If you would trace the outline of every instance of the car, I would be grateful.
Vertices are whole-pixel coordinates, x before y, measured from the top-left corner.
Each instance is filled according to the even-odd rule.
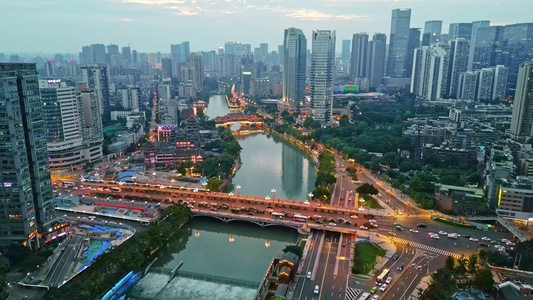
[[[388,236],[396,236],[396,233],[392,232],[387,233],[390,235]]]
[[[384,292],[386,290],[387,286],[387,284],[384,284],[380,287],[380,291]]]
[[[517,245],[513,242],[510,242],[510,241],[505,244],[508,246],[514,246]]]
[[[372,223],[377,223],[377,220],[373,219],[370,219],[369,222]]]
[[[404,213],[402,211],[398,211],[398,214],[401,215]]]
[[[448,235],[447,232],[443,231],[442,231],[437,232],[441,235]]]
[[[397,226],[402,226],[402,223],[398,222],[395,222],[394,225]]]
[[[356,215],[350,215],[350,218],[358,218],[358,216]]]
[[[480,240],[474,237],[470,237],[469,240],[474,242],[478,242]]]
[[[431,236],[431,238],[436,239],[440,239],[439,235],[435,234]]]
[[[323,222],[319,220],[315,220],[315,223],[320,224],[324,223]]]
[[[500,245],[502,244],[498,241],[492,240],[491,243],[495,245]]]
[[[314,215],[313,218],[318,219],[320,219],[323,218],[319,215]]]
[[[368,230],[368,227],[364,226],[360,226],[360,229],[363,230]]]
[[[505,244],[512,241],[509,241],[511,240],[506,239],[501,239],[501,242]]]
[[[397,269],[398,271],[402,271],[404,268],[404,266],[402,265],[398,266]]]
[[[379,296],[378,295],[374,295],[372,298],[372,300],[378,300],[379,298]]]
[[[364,292],[360,298],[358,299],[361,300],[366,300],[370,297],[370,293],[368,292]]]
[[[395,255],[392,257],[394,261],[398,260],[399,256],[397,255]]]
[[[371,294],[377,293],[375,292],[379,289],[377,287],[373,287],[370,291]]]
[[[312,272],[311,274],[310,270],[307,274],[307,278],[310,279],[311,279]]]
[[[400,226],[396,226],[396,230],[399,231],[403,231],[404,229]]]
[[[410,229],[410,232],[413,233],[417,234],[420,232],[418,230],[414,229]]]
[[[461,237],[461,235],[457,233],[452,233],[453,235],[457,237]]]
[[[453,234],[448,234],[447,237],[453,239],[457,239],[457,236]]]
[[[490,243],[491,239],[487,237],[482,237],[481,240],[484,241],[489,241]]]
[[[254,215],[254,212],[250,211],[249,210],[248,215]]]
[[[435,235],[437,233],[429,232],[426,234],[429,236]]]
[[[342,247],[346,247],[346,243],[344,241],[341,245]]]
[[[336,227],[337,225],[338,224],[332,222],[328,224],[329,226]]]
[[[330,242],[331,240],[329,237],[325,239],[326,242]]]
[[[490,244],[482,242],[479,242],[478,245],[484,247],[489,247],[490,245]]]
[[[389,277],[387,278],[385,283],[388,284],[390,284],[392,280],[392,277]]]
[[[213,207],[210,209],[213,211],[217,211],[217,208]],[[253,213],[252,212],[252,214],[253,214]]]
[[[318,295],[319,293],[319,286],[317,285],[315,285],[314,292],[315,295]]]
[[[426,228],[427,227],[426,224],[422,223],[417,224],[417,227],[422,228]]]

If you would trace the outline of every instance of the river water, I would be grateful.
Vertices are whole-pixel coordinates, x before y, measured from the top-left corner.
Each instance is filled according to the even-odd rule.
[[[249,222],[232,222],[225,224],[217,219],[206,217],[196,217],[185,225],[179,238],[160,256],[147,275],[140,280],[128,293],[127,299],[169,299],[190,300],[197,299],[244,300],[253,299],[259,285],[272,259],[287,245],[294,245],[298,236],[296,230],[283,227],[270,227],[262,228]],[[276,136],[261,133],[237,137],[242,148],[241,157],[242,165],[233,179],[233,183],[227,190],[237,194],[236,186],[241,185],[240,194],[272,197],[272,188],[276,190],[275,197],[303,201],[307,199],[307,194],[312,191],[316,177],[314,163],[303,151],[282,139]],[[206,114],[212,118],[230,113],[223,96],[211,96]],[[169,281],[171,271],[183,261],[183,265],[179,269],[175,278]]]

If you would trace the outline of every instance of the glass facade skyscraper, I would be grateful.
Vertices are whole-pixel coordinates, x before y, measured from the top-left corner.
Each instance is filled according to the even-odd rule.
[[[307,51],[307,41],[305,36],[301,30],[296,28],[287,28],[284,33],[283,76],[283,102],[289,106],[289,110],[295,110],[302,107],[305,101],[306,61]]]
[[[0,84],[4,87],[0,92],[0,157],[0,242],[4,244],[15,242],[26,242],[31,245],[31,241],[39,233],[47,232],[55,220],[54,201],[49,168],[43,110],[39,90],[39,83],[35,64],[0,64]]]
[[[315,121],[324,124],[328,124],[331,118],[333,102],[333,84],[334,78],[335,50],[336,32],[329,30],[318,30],[312,32],[312,48],[311,75],[310,79],[311,93],[312,111]]]
[[[407,68],[407,61],[409,38],[409,33],[411,13],[411,9],[393,9],[392,14],[389,48],[389,52],[387,68],[387,75],[394,78],[402,78],[409,77],[410,72]]]

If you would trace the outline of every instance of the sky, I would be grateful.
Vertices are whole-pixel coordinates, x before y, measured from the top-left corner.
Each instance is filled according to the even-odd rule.
[[[370,36],[377,31],[389,35],[391,11],[396,8],[411,8],[411,27],[423,28],[426,20],[443,20],[443,33],[447,33],[449,23],[490,20],[493,25],[533,22],[533,0],[0,0],[0,53],[79,53],[82,46],[95,43],[127,45],[140,52],[170,52],[170,45],[182,41],[190,41],[191,52],[215,50],[229,40],[252,44],[252,49],[263,42],[269,43],[269,51],[277,50],[277,46],[283,43],[284,28],[292,27],[301,28],[308,39],[308,49],[311,45],[310,38],[312,30],[323,29],[336,30],[338,53],[343,39],[351,39],[352,33],[367,32]]]

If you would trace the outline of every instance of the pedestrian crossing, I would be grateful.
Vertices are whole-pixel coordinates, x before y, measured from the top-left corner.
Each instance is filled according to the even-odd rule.
[[[407,240],[400,238],[396,237],[392,237],[392,241],[400,243],[405,244],[421,249],[439,254],[446,256],[451,256],[457,259],[459,259],[463,257],[463,255],[444,250],[426,245]]]
[[[362,291],[362,289],[356,289],[349,287],[347,287],[346,290],[345,300],[353,300],[357,299],[357,297]]]

